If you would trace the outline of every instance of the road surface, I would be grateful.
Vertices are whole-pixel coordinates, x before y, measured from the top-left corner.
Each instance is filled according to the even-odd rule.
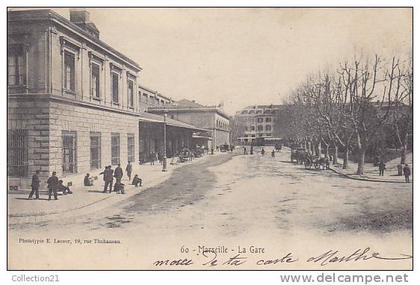
[[[330,171],[308,170],[289,161],[290,153],[284,150],[271,158],[271,148],[266,149],[266,154],[245,155],[224,153],[192,165],[187,165],[174,171],[168,180],[107,209],[77,218],[72,218],[70,213],[61,220],[11,228],[9,240],[17,256],[48,248],[48,245],[29,246],[15,242],[20,238],[53,238],[71,241],[72,245],[56,245],[64,256],[77,252],[87,259],[73,266],[77,268],[108,268],[137,269],[154,268],[153,262],[164,258],[197,256],[200,260],[190,268],[201,269],[206,260],[199,251],[200,246],[211,247],[224,246],[235,253],[242,247],[248,250],[251,260],[268,255],[276,256],[291,252],[298,261],[280,268],[266,267],[260,269],[282,269],[315,268],[320,265],[306,262],[308,257],[334,248],[348,254],[354,249],[370,247],[389,257],[411,253],[411,239],[412,209],[410,185],[349,180]],[[331,264],[327,266],[349,266],[353,268],[379,267],[384,268],[406,268],[412,264],[407,260],[392,262],[373,260],[362,263]],[[100,243],[76,246],[74,239],[89,240],[118,241],[117,246]],[[62,262],[41,265],[56,268],[69,266],[65,257]],[[249,252],[251,246],[255,248],[263,248],[265,255],[260,252],[253,255]],[[254,269],[255,262],[241,265],[241,269]],[[28,266],[36,266],[28,260]],[[110,260],[123,260],[114,263]],[[218,267],[218,269],[234,269]]]

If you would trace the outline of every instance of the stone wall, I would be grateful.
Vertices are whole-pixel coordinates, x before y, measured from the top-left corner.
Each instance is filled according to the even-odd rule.
[[[12,178],[8,180],[27,190],[30,186],[30,178],[36,170],[41,170],[40,176],[43,183],[52,171],[56,171],[58,176],[66,181],[81,183],[83,177],[87,172],[97,175],[101,169],[94,170],[90,169],[90,132],[101,133],[101,168],[111,164],[111,133],[120,133],[120,157],[121,165],[125,166],[128,161],[128,153],[127,138],[128,134],[134,134],[134,162],[138,162],[138,148],[139,134],[138,117],[134,114],[123,113],[77,104],[73,102],[48,99],[48,95],[30,95],[9,97],[8,116],[8,128],[12,130],[19,129],[28,130],[28,176],[21,178]],[[62,135],[63,131],[76,132],[76,140],[77,172],[73,174],[63,174],[62,169],[63,146]]]
[[[28,95],[24,98],[20,97],[8,99],[8,130],[27,130],[28,156],[28,177],[37,170],[41,170],[41,176],[47,176],[50,171],[49,162],[49,153],[48,149],[49,145],[49,104],[48,100],[40,100],[35,96]]]
[[[59,176],[74,176],[71,174],[62,174],[62,132],[65,131],[75,132],[77,137],[77,174],[84,174],[91,171],[90,164],[90,136],[91,132],[101,133],[101,167],[111,164],[111,133],[120,133],[120,159],[121,165],[125,165],[128,161],[128,153],[127,138],[128,134],[133,134],[135,142],[134,153],[135,158],[134,162],[138,161],[138,153],[139,129],[137,116],[110,111],[97,108],[93,108],[55,101],[50,103],[50,167],[56,171]]]

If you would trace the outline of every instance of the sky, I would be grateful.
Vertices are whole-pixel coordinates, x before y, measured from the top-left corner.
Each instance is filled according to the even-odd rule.
[[[89,8],[91,21],[98,27],[101,39],[113,47],[137,62],[143,69],[139,77],[139,83],[176,100],[186,98],[207,105],[216,105],[222,103],[226,112],[232,114],[249,105],[262,104],[281,104],[294,88],[310,74],[318,71],[335,67],[341,61],[352,58],[355,54],[372,55],[376,53],[386,57],[397,56],[406,56],[411,50],[411,9],[335,8],[273,8],[240,9],[224,8],[191,9],[171,8],[162,9],[150,8],[111,8],[105,9]],[[69,9],[53,9],[65,17],[69,19]]]

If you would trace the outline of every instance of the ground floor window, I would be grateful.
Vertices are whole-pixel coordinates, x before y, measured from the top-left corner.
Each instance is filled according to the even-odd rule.
[[[135,138],[134,134],[128,134],[127,137],[127,145],[128,161],[133,162],[135,159]]]
[[[77,172],[77,168],[76,143],[77,138],[76,137],[76,132],[63,131],[62,136],[62,141],[63,145],[62,154],[63,155],[62,162],[63,173],[75,173]]]
[[[28,141],[27,130],[18,129],[20,130],[8,130],[8,175],[14,177],[23,177],[27,176],[28,172]]]
[[[97,169],[101,168],[101,137],[100,133],[91,133],[90,136],[90,165],[91,169]]]
[[[118,133],[112,133],[111,136],[111,163],[112,165],[116,165],[120,163],[120,134]]]

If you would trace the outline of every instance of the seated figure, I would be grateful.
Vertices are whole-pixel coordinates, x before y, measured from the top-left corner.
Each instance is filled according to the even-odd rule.
[[[59,183],[57,191],[60,191],[64,194],[62,195],[71,194],[73,193],[68,186],[64,186],[63,184],[63,180],[59,180]]]
[[[139,187],[140,186],[141,188],[142,184],[142,179],[138,177],[138,175],[136,174],[133,179],[132,181],[132,185],[135,185],[135,187]]]
[[[84,186],[93,186],[93,178],[89,176],[91,175],[88,172],[84,178]]]
[[[114,185],[114,191],[118,193],[125,194],[124,187],[125,185],[124,184],[120,182],[116,182]]]

